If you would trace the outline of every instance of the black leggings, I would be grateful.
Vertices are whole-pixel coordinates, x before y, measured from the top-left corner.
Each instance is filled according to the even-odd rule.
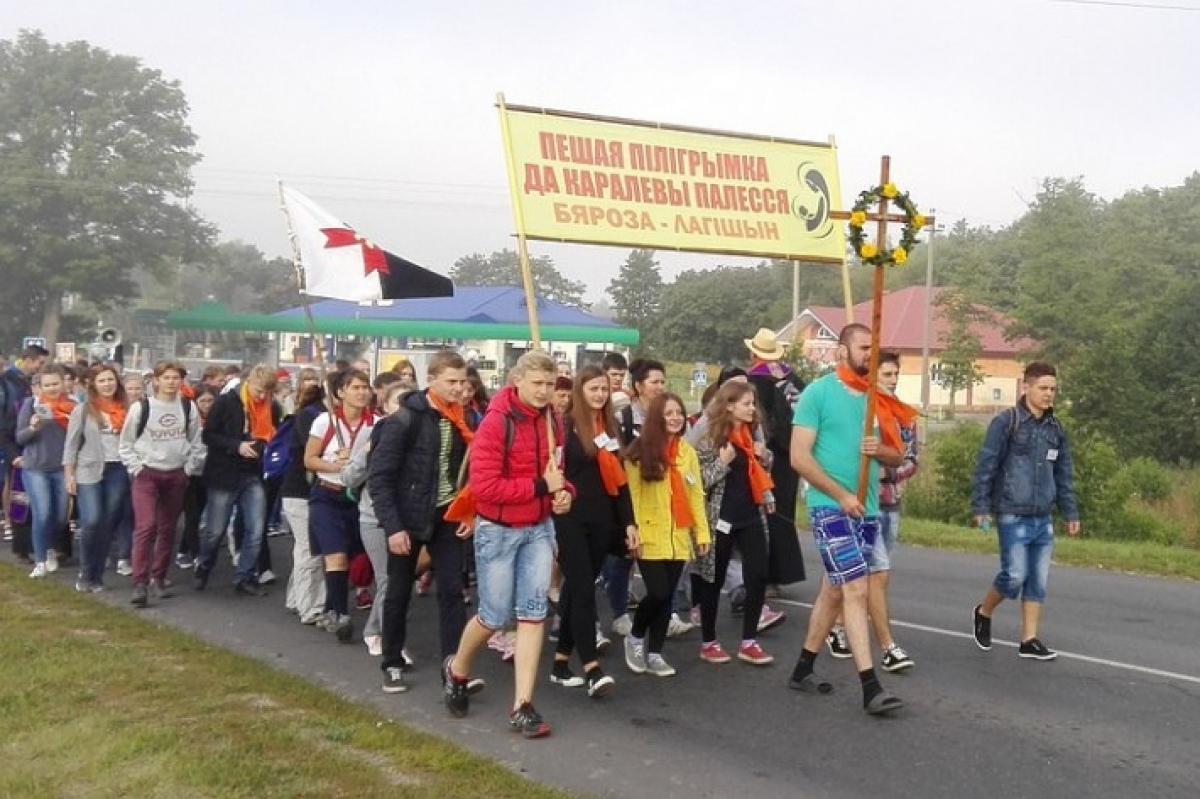
[[[736,526],[728,533],[714,532],[716,567],[715,582],[709,583],[693,572],[692,579],[693,595],[701,608],[702,638],[704,643],[716,641],[716,621],[720,596],[735,543],[741,552],[744,582],[746,591],[744,609],[742,640],[751,640],[757,638],[757,626],[764,602],[769,570],[767,533],[760,521],[755,520],[748,524]]]
[[[631,633],[636,638],[648,637],[646,648],[647,653],[661,654],[670,621],[673,596],[686,562],[671,560],[639,560],[638,564],[647,593],[635,611]]]
[[[558,553],[557,559],[563,579],[558,611],[562,620],[556,652],[560,655],[568,655],[577,650],[581,663],[586,665],[597,660],[595,627],[597,619],[595,582],[599,574],[614,534],[611,520],[582,519],[569,514],[554,517]]]

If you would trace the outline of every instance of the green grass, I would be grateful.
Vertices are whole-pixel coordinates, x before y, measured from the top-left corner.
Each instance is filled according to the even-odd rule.
[[[0,796],[41,797],[256,797],[562,797],[566,794],[532,783],[495,764],[428,734],[417,732],[362,706],[249,658],[208,645],[194,637],[123,612],[50,581],[32,581],[11,564],[0,564],[0,712],[4,732],[0,748]]]
[[[1182,546],[1169,546],[1144,542],[1127,542],[1092,540],[1085,537],[1071,538],[1060,532],[1056,536],[1054,559],[1056,563],[1100,569],[1199,580],[1200,576],[1200,551]],[[905,516],[902,523],[901,540],[906,544],[967,552],[995,554],[997,550],[995,531],[985,534],[979,530]]]

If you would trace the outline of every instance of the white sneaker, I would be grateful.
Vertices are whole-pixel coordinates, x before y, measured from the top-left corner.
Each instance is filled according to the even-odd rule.
[[[623,614],[613,620],[611,628],[614,634],[622,636],[629,636],[632,628],[632,620],[628,614]]]
[[[369,655],[375,657],[382,657],[382,638],[378,635],[372,635],[370,636],[364,636],[363,640],[368,650]]]
[[[667,637],[676,637],[685,634],[693,629],[693,625],[680,619],[678,614],[672,614],[669,621],[667,633]]]
[[[133,573],[133,569],[129,560],[122,559],[117,562],[116,573],[121,576],[131,576]]]
[[[47,558],[45,562],[45,571],[48,573],[55,573],[59,568],[58,554],[53,550],[49,550],[47,553]]]
[[[665,661],[661,654],[649,654],[646,659],[646,673],[660,677],[670,677],[676,675],[676,670]]]
[[[30,578],[38,579],[46,577],[47,573],[46,563],[42,562],[38,562],[29,575]]]
[[[300,616],[301,623],[305,625],[315,625],[321,620],[324,614],[322,610],[318,609],[308,611]]]
[[[272,570],[268,569],[263,572],[259,576],[258,581],[260,585],[267,585],[275,583],[277,579],[276,576]]]

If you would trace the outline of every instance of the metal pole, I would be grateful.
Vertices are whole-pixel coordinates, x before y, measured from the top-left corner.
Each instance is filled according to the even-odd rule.
[[[800,264],[798,260],[792,260],[793,271],[792,312],[793,340],[795,340],[795,324],[800,312]]]
[[[925,287],[926,291],[924,309],[924,320],[922,344],[922,363],[921,406],[922,412],[928,416],[929,411],[931,387],[930,362],[930,342],[932,322],[932,296],[933,278],[934,244],[937,228],[936,223],[930,227],[928,244]],[[931,215],[936,214],[936,209],[931,209]]]

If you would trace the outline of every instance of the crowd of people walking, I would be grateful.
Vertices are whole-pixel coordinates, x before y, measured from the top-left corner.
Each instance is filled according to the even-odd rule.
[[[725,368],[694,414],[668,387],[663,363],[612,354],[573,373],[537,349],[524,354],[508,372],[508,383],[490,399],[477,373],[453,350],[431,353],[423,377],[408,360],[373,378],[366,363],[342,363],[324,378],[311,368],[293,373],[259,364],[243,371],[211,368],[192,383],[180,362],[163,359],[143,378],[106,362],[82,368],[50,363],[45,349],[30,346],[0,380],[0,446],[4,462],[7,538],[28,504],[30,578],[41,579],[67,563],[77,566],[76,591],[94,594],[114,588],[113,574],[130,579],[130,602],[139,609],[176,595],[178,575],[190,573],[193,590],[206,591],[226,548],[232,557],[232,591],[249,598],[264,597],[275,580],[267,537],[290,529],[294,548],[284,604],[299,620],[379,656],[382,690],[395,695],[408,690],[408,626],[414,592],[436,594],[442,699],[452,716],[465,716],[485,682],[472,674],[476,657],[490,647],[515,663],[510,728],[532,739],[552,731],[533,703],[549,620],[553,649],[548,682],[599,699],[619,688],[603,656],[616,636],[625,669],[633,675],[674,678],[664,642],[699,628],[697,656],[708,664],[767,667],[777,659],[761,636],[786,618],[767,602],[772,587],[806,579],[796,526],[800,485],[821,565],[820,588],[788,687],[820,696],[833,690],[814,668],[820,651],[853,660],[862,685],[862,709],[875,716],[895,713],[904,702],[882,685],[874,665],[889,673],[908,672],[916,662],[892,637],[887,596],[904,484],[918,469],[916,412],[894,396],[900,356],[885,352],[880,359],[875,431],[864,433],[871,358],[870,329],[850,324],[840,335],[837,368],[806,386],[787,365],[781,343],[765,328],[747,341],[749,368]],[[1002,571],[973,613],[973,635],[981,649],[991,647],[991,615],[1005,598],[1022,600],[1022,657],[1049,661],[1055,654],[1036,637],[1053,543],[1050,512],[1057,504],[1075,535],[1079,528],[1067,438],[1052,412],[1057,375],[1049,364],[1030,364],[1026,397],[992,422],[976,475],[973,506],[981,526],[997,515]],[[724,594],[741,620],[736,644],[726,650],[717,633]],[[358,630],[350,602],[370,613]]]

